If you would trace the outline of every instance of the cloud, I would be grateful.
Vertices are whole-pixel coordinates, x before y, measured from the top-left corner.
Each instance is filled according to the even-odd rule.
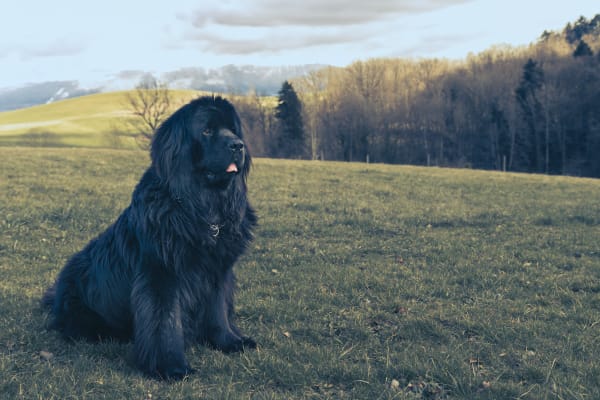
[[[317,27],[346,26],[366,23],[393,18],[399,16],[427,12],[453,5],[464,3],[471,0],[405,0],[401,1],[379,0],[366,1],[362,0],[309,0],[290,2],[282,2],[278,0],[257,0],[245,2],[241,1],[227,1],[217,4],[213,3],[205,8],[198,10],[192,17],[192,23],[197,28],[202,28],[211,23],[227,27],[268,27],[291,26]]]
[[[147,72],[142,70],[123,70],[117,73],[113,76],[117,79],[122,79],[129,80],[138,79],[147,74]]]
[[[289,29],[284,32],[279,32],[275,33],[271,30],[267,29],[250,35],[235,37],[224,37],[215,32],[209,31],[203,32],[190,39],[198,41],[202,45],[203,49],[214,53],[225,54],[245,55],[256,53],[277,53],[284,50],[291,50],[315,47],[320,46],[329,46],[355,42],[355,41],[364,39],[364,34],[363,30],[356,30],[350,33],[346,32],[331,30],[313,32],[294,29]]]
[[[353,44],[354,48],[368,45],[372,38],[384,36],[390,25],[396,23],[402,18],[433,11],[468,2],[473,0],[405,0],[401,1],[379,0],[366,1],[362,0],[305,0],[301,2],[282,2],[275,0],[252,0],[244,2],[240,0],[225,1],[208,3],[200,9],[188,15],[179,15],[178,19],[186,28],[180,39],[213,54],[230,55],[276,54],[291,50],[333,47]]]

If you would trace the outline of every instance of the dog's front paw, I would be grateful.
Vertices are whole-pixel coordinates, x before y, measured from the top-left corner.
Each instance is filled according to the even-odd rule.
[[[224,341],[217,343],[213,343],[213,347],[225,353],[231,353],[244,351],[246,349],[255,349],[257,345],[255,341],[248,337],[243,337],[241,338],[230,338],[230,340]]]
[[[243,336],[245,337],[242,337],[242,342],[243,348],[254,349],[257,347],[257,344],[252,338]]]

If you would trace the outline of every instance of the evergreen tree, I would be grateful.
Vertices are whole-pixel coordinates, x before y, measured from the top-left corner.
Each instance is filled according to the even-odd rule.
[[[299,158],[304,157],[306,152],[304,128],[302,117],[302,105],[292,85],[287,80],[283,83],[278,95],[278,104],[276,108],[275,115],[277,122],[277,137],[275,141],[277,148],[273,150],[274,155],[289,158]]]
[[[593,56],[593,52],[588,44],[583,40],[581,40],[575,50],[573,54],[573,57],[578,58],[576,57],[589,56]]]
[[[529,59],[523,68],[523,74],[519,85],[515,91],[515,96],[521,112],[526,128],[520,138],[520,146],[523,153],[525,166],[527,170],[535,170],[538,172],[543,172],[543,148],[544,140],[542,136],[542,104],[540,98],[540,92],[544,83],[544,74],[542,68],[534,60]]]
[[[593,27],[587,19],[582,15],[574,24],[568,23],[564,30],[565,38],[569,43],[573,44],[582,39],[582,37],[592,31]]]

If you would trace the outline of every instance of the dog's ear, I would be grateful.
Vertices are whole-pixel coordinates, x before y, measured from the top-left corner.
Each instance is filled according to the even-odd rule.
[[[152,163],[159,178],[164,182],[172,181],[172,178],[177,175],[182,163],[186,161],[189,150],[189,138],[187,134],[186,117],[186,106],[176,112],[160,125],[155,134],[152,141],[151,152]]]
[[[244,166],[242,172],[242,176],[244,181],[246,181],[251,167],[252,162],[252,158],[250,154],[250,152],[247,145],[245,147],[244,162]]]

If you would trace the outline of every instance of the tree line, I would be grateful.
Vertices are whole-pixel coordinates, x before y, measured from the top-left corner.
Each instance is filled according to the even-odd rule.
[[[461,61],[437,60],[376,59],[356,62],[345,68],[324,68],[283,84],[275,104],[253,93],[235,99],[245,125],[248,140],[255,155],[262,156],[446,166],[600,177],[600,14],[589,20],[583,17],[558,32],[544,32],[537,42],[525,47],[497,46]]]

